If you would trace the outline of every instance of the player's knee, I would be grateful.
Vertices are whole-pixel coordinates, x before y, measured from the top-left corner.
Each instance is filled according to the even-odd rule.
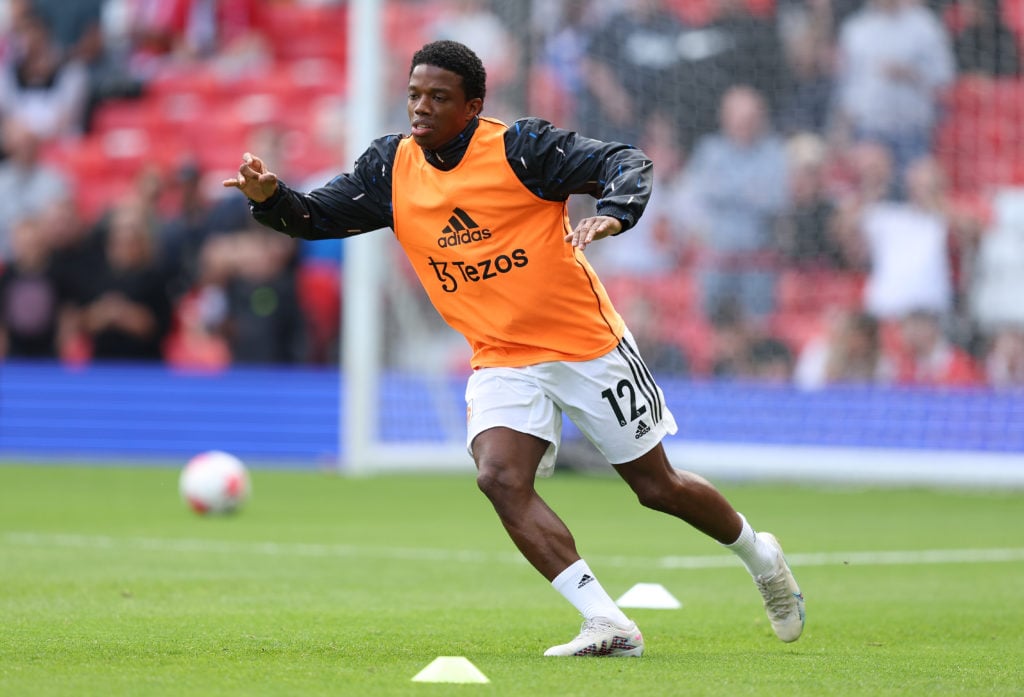
[[[532,483],[509,467],[498,464],[479,463],[476,481],[478,487],[491,501],[498,501],[516,497],[529,493]]]
[[[656,511],[667,512],[675,509],[678,501],[685,493],[682,489],[682,483],[673,479],[668,480],[656,479],[645,479],[638,482],[633,482],[632,488],[640,504],[645,507]]]
[[[652,487],[642,487],[634,490],[640,504],[644,507],[659,511],[665,510],[665,498],[661,492]]]

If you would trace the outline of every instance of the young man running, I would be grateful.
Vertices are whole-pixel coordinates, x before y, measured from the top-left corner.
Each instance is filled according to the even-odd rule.
[[[671,466],[660,441],[678,429],[661,392],[641,359],[631,335],[582,252],[592,242],[628,230],[641,215],[650,194],[652,162],[636,147],[588,139],[531,117],[509,126],[481,116],[485,95],[485,71],[477,55],[459,42],[439,41],[426,45],[412,57],[407,90],[411,136],[387,135],[372,142],[351,171],[307,194],[291,190],[257,157],[246,153],[236,178],[223,182],[247,195],[255,220],[286,234],[309,240],[346,237],[386,227],[392,228],[436,309],[471,344],[473,373],[467,382],[467,446],[478,468],[477,482],[520,552],[585,618],[579,636],[544,652],[549,656],[641,656],[645,646],[639,627],[622,613],[577,551],[572,533],[536,492],[534,479],[552,471],[564,412],[595,445],[636,494],[641,504],[677,517],[734,551],[754,578],[776,635],[787,643],[800,637],[804,622],[804,600],[774,536],[756,532],[707,480]],[[572,194],[588,194],[598,199],[596,215],[571,226],[565,202]]]

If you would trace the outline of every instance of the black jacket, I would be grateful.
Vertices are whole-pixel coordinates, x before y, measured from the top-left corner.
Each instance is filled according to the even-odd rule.
[[[652,163],[643,152],[632,146],[589,139],[536,118],[525,118],[512,123],[504,137],[507,160],[522,183],[539,198],[552,201],[563,201],[573,194],[588,194],[598,199],[596,213],[621,219],[624,230],[632,227],[642,213],[651,193]],[[249,202],[255,219],[262,224],[295,237],[312,240],[347,237],[393,225],[392,196],[392,166],[402,135],[388,135],[375,140],[358,159],[353,172],[338,175],[324,186],[305,194],[292,190],[282,182],[273,196],[262,203]],[[464,155],[479,122],[475,117],[462,133],[437,151],[425,151],[427,162],[443,170],[454,169]]]

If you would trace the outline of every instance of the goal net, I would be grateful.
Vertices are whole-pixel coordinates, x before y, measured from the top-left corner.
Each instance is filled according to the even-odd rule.
[[[626,234],[597,243],[586,251],[635,337],[682,428],[667,445],[677,465],[733,476],[903,479],[1017,481],[1024,479],[1024,429],[1012,395],[1024,386],[1024,268],[1024,93],[1019,58],[1024,29],[1020,3],[989,0],[879,0],[808,3],[785,0],[563,0],[559,2],[420,2],[394,0],[381,4],[381,110],[368,137],[406,129],[403,98],[409,57],[425,40],[460,39],[480,53],[490,76],[484,113],[509,122],[523,115],[539,116],[588,137],[632,143],[654,160],[655,192],[641,221]],[[415,467],[470,470],[463,418],[469,347],[431,309],[396,243],[380,233],[346,242],[345,464],[353,472]],[[595,456],[567,422],[561,466],[589,467]],[[595,201],[583,195],[569,203],[574,221],[593,212]]]

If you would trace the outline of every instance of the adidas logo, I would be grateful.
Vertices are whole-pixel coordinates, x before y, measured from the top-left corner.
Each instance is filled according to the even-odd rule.
[[[584,574],[581,578],[578,584],[577,589],[581,589],[590,582],[594,581],[594,577],[588,574]]]
[[[442,236],[436,240],[439,247],[446,248],[491,238],[491,231],[480,227],[467,212],[458,207],[454,207],[452,216],[448,219],[448,223],[442,230]]]
[[[637,427],[635,434],[635,439],[639,439],[646,435],[646,434],[650,433],[651,429],[644,421],[640,420]]]
[[[442,230],[442,234],[449,234],[479,227],[477,224],[465,211],[458,207],[453,209],[453,214],[449,219],[449,225]]]

